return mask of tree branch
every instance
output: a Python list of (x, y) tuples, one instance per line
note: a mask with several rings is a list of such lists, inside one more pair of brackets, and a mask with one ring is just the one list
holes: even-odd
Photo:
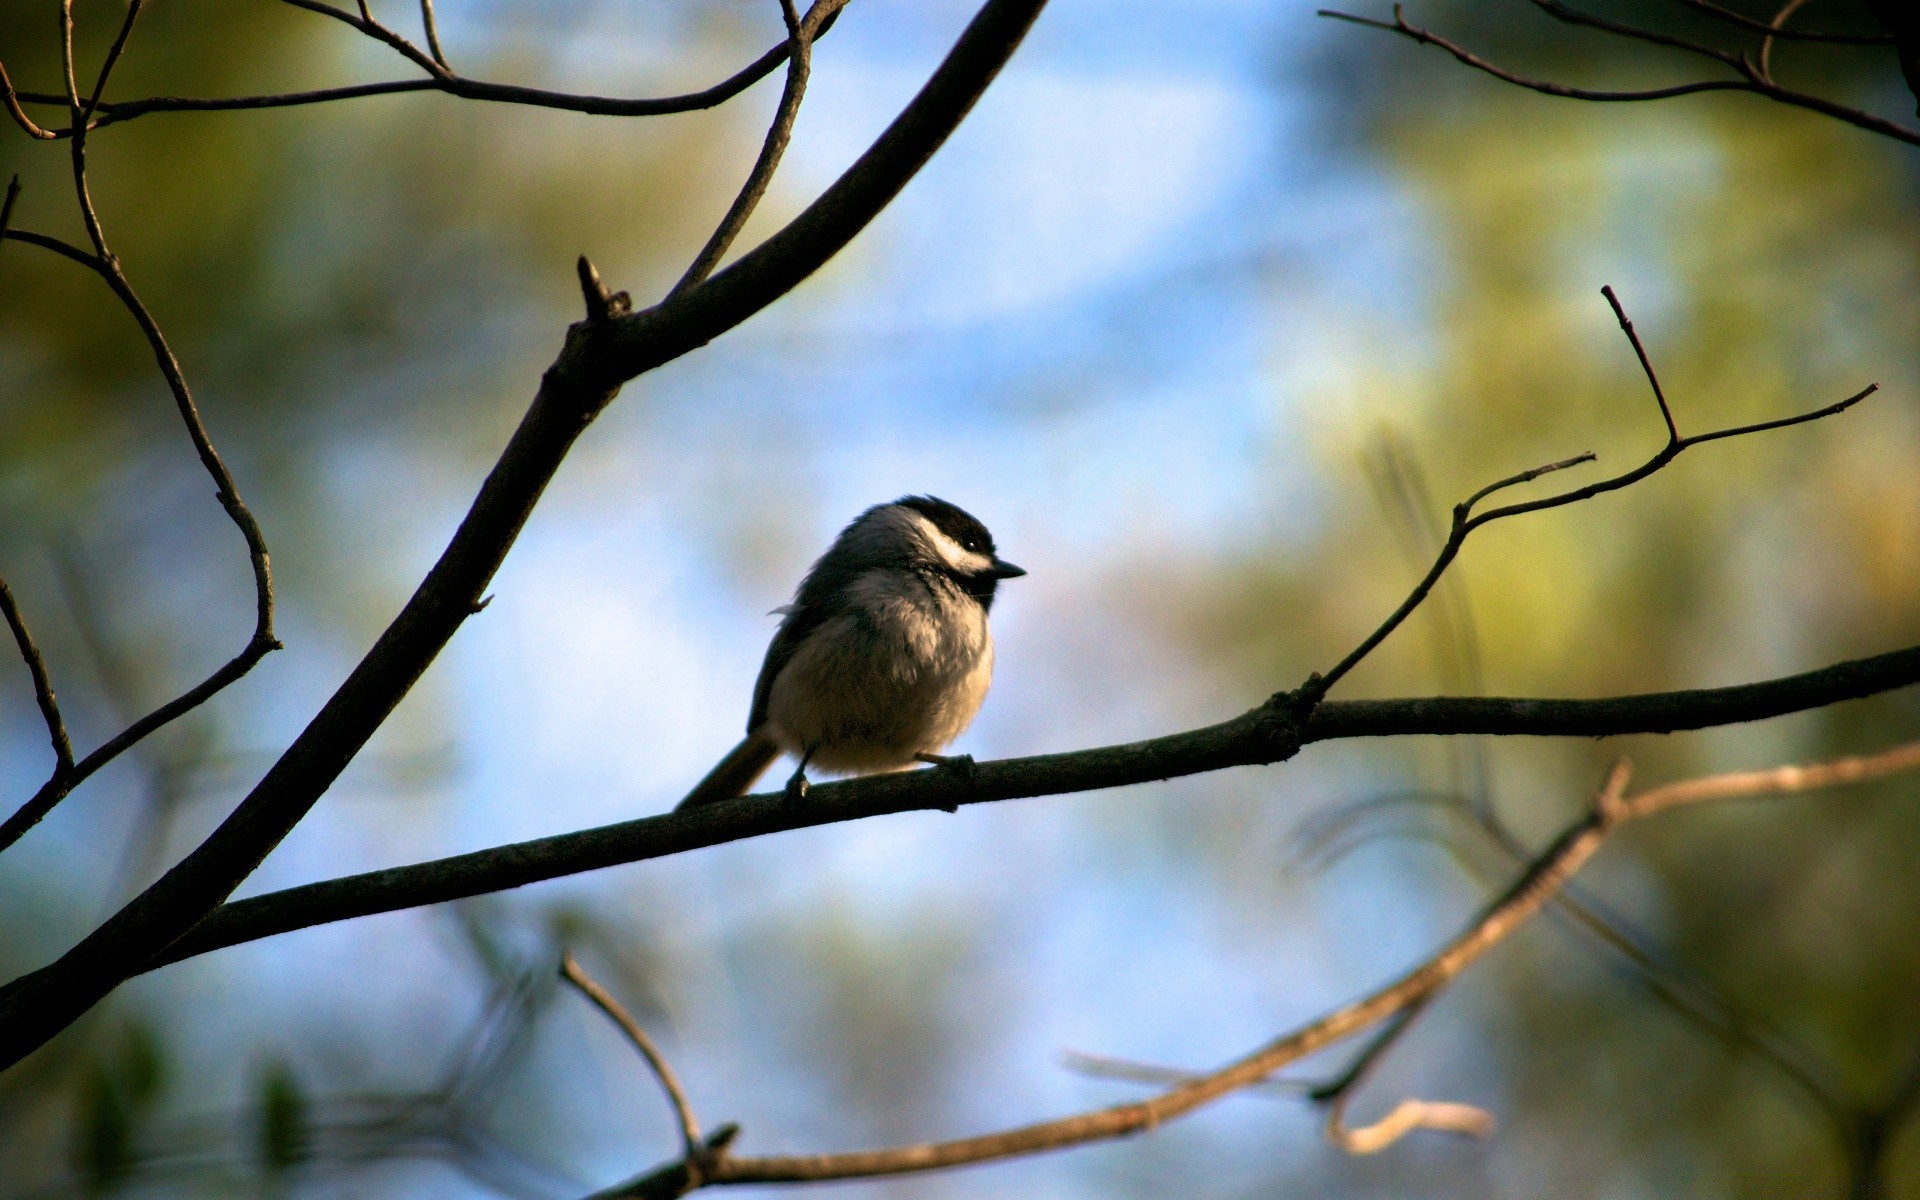
[[(1521, 74), (1482, 57), (1443, 36), (1405, 21), (1402, 5), (1396, 4), (1392, 21), (1383, 21), (1329, 9), (1319, 10), (1317, 15), (1401, 35), (1419, 44), (1435, 46), (1451, 54), (1458, 62), (1517, 86), (1546, 95), (1593, 102), (1628, 102), (1651, 101), (1715, 91), (1749, 92), (1777, 102), (1814, 111), (1855, 126), (1912, 145), (1920, 145), (1920, 130), (1899, 124), (1866, 111), (1778, 85), (1755, 65), (1743, 60), (1731, 63), (1745, 78), (1700, 80), (1659, 88), (1635, 90), (1606, 90), (1575, 87)], [(1692, 49), (1718, 59), (1720, 52), (1689, 43)]]
[[(1540, 912), (1621, 826), (1680, 806), (1747, 795), (1784, 793), (1885, 776), (1920, 766), (1920, 742), (1863, 758), (1690, 781), (1627, 797), (1628, 763), (1617, 762), (1583, 818), (1564, 829), (1462, 933), (1399, 979), (1214, 1071), (1187, 1079), (1152, 1098), (974, 1137), (877, 1150), (798, 1156), (712, 1156), (692, 1171), (687, 1161), (672, 1162), (594, 1196), (593, 1200), (666, 1200), (703, 1185), (811, 1182), (909, 1174), (996, 1161), (1143, 1133), (1266, 1079), (1285, 1066), (1423, 1004)], [(1485, 1114), (1465, 1106), (1432, 1106), (1416, 1110), (1403, 1105), (1353, 1148), (1364, 1153), (1422, 1119), (1456, 1131), (1476, 1132)]]
[(1920, 646), (1805, 673), (1741, 686), (1584, 700), (1459, 697), (1321, 702), (1302, 721), (1295, 693), (1285, 693), (1230, 721), (1165, 737), (1069, 753), (979, 762), (967, 783), (936, 769), (818, 783), (801, 806), (776, 792), (287, 889), (226, 903), (147, 965), (149, 969), (220, 948), (322, 924), (454, 900), (769, 834), (909, 811), (947, 811), (957, 806), (1120, 787), (1287, 759), (1302, 745), (1337, 739), (1424, 735), (1599, 737), (1697, 729), (1782, 716), (1920, 683)]
[(667, 294), (668, 301), (706, 279), (713, 272), (764, 195), (788, 144), (809, 77), (812, 39), (821, 22), (840, 12), (848, 0), (816, 0), (803, 21), (796, 13), (793, 0), (779, 0), (791, 50), (786, 85), (758, 157), (738, 195), (716, 229), (680, 279)]
[(697, 1175), (698, 1166), (707, 1156), (706, 1145), (690, 1103), (675, 1074), (652, 1040), (634, 1018), (606, 990), (583, 971), (571, 953), (563, 954), (560, 972), (562, 978), (577, 989), (619, 1027), (642, 1056), (664, 1092), (673, 1111), (682, 1139), (685, 1160), (694, 1166)]
[[(43, 658), (5, 580), (0, 578), (0, 612), (12, 633), (21, 657), (29, 672), (37, 704), (41, 712), (55, 756), (54, 779), (61, 779), (74, 770), (72, 747)], [(5, 231), (5, 215), (0, 213), (0, 232)], [(10, 203), (14, 192), (10, 190), (8, 198)], [(5, 843), (0, 841), (0, 849), (5, 849)]]
[[(244, 538), (255, 583), (256, 625), (245, 647), (201, 682), (132, 723), (66, 770), (56, 770), (34, 795), (0, 825), (0, 853), (9, 848), (83, 782), (144, 738), (200, 705), (248, 673), (258, 661), (280, 646), (273, 629), (274, 598), (270, 559), (263, 534), (208, 435), (179, 364), (158, 325), (110, 254), (96, 255), (51, 236), (0, 227), (0, 240), (18, 241), (54, 252), (93, 271), (107, 284), (135, 320), (149, 344), (203, 466), (215, 480), (217, 498)], [(77, 184), (90, 230), (105, 243), (83, 184)], [(84, 176), (84, 137), (73, 142), (78, 174)]]
[(1841, 413), (1877, 391), (1877, 383), (1823, 408), (1783, 418), (1682, 437), (1654, 369), (1637, 334), (1610, 286), (1601, 289), (1630, 341), (1652, 389), (1669, 434), (1662, 448), (1639, 466), (1611, 478), (1554, 495), (1474, 513), (1475, 505), (1495, 492), (1594, 459), (1591, 453), (1527, 471), (1484, 487), (1454, 507), (1450, 532), (1428, 571), (1395, 611), (1333, 668), (1310, 683), (1324, 693), (1369, 655), (1419, 607), (1456, 557), (1473, 530), (1505, 518), (1564, 506), (1627, 487), (1661, 470), (1688, 448), (1702, 443), (1802, 424)]
[(469, 616), (570, 447), (626, 380), (704, 344), (784, 294), (841, 249), (892, 199), (951, 133), (1020, 43), (1045, 0), (987, 0), (924, 88), (856, 164), (786, 228), (706, 282), (646, 312), (576, 325), (453, 539), (394, 622), (252, 792), (198, 848), (56, 962), (17, 980), (0, 995), (0, 1068), (10, 1065), (46, 1041), (203, 920), (310, 810)]

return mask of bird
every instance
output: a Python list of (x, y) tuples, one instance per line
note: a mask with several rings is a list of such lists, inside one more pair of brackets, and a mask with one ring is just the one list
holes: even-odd
[(928, 495), (910, 495), (868, 508), (846, 526), (804, 576), (791, 603), (773, 611), (783, 618), (769, 645), (753, 693), (745, 737), (685, 796), (675, 811), (705, 806), (745, 794), (783, 752), (799, 762), (784, 791), (790, 801), (806, 799), (809, 766), (840, 775), (900, 770), (918, 763), (970, 764), (970, 759), (937, 754), (969, 725), (989, 691), (994, 655), (987, 619), (1000, 582), (1028, 573), (998, 556), (993, 537), (980, 521), (953, 503)]

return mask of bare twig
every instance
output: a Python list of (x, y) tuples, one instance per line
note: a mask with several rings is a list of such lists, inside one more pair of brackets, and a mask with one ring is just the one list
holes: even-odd
[[(1695, 780), (1627, 797), (1630, 769), (1623, 760), (1613, 767), (1585, 817), (1569, 826), (1456, 938), (1396, 981), (1215, 1071), (1185, 1079), (1153, 1098), (975, 1137), (877, 1150), (804, 1156), (726, 1157), (705, 1164), (704, 1184), (804, 1182), (906, 1174), (982, 1163), (1118, 1138), (1154, 1129), (1234, 1092), (1262, 1082), (1284, 1066), (1422, 1004), (1541, 911), (1621, 825), (1680, 806), (1747, 795), (1779, 794), (1881, 777), (1920, 766), (1920, 742), (1863, 758)], [(1411, 1101), (1399, 1105), (1385, 1120), (1360, 1130), (1347, 1130), (1334, 1109), (1328, 1133), (1353, 1153), (1371, 1153), (1417, 1127), (1483, 1136), (1492, 1118), (1474, 1107)], [(597, 1199), (678, 1197), (696, 1185), (685, 1161), (668, 1164), (597, 1195)]]
[(6, 70), (4, 62), (0, 62), (0, 99), (18, 126), (31, 137), (40, 140), (52, 140), (59, 136), (56, 132), (41, 127), (28, 116), (20, 104), (24, 96), (16, 90)]
[(1642, 464), (1619, 475), (1563, 493), (1474, 513), (1475, 505), (1494, 492), (1592, 458), (1590, 454), (1524, 472), (1481, 489), (1454, 508), (1450, 533), (1427, 573), (1394, 612), (1332, 669), (1308, 683), (1323, 692), (1341, 679), (1392, 633), (1424, 600), (1458, 554), (1466, 539), (1475, 529), (1498, 520), (1572, 504), (1628, 486), (1660, 470), (1687, 449), (1697, 444), (1810, 422), (1841, 413), (1879, 389), (1876, 383), (1845, 399), (1816, 410), (1769, 421), (1711, 431), (1686, 437), (1680, 436), (1657, 376), (1632, 326), (1609, 286), (1601, 289), (1620, 320), (1653, 389), (1669, 434), (1666, 444)]
[(434, 61), (451, 73), (451, 69), (440, 40), (433, 0), (420, 0), (420, 6), (423, 29), (430, 53)]
[(1566, 24), (1593, 29), (1625, 38), (1701, 56), (1738, 70), (1741, 58), (1738, 54), (1701, 43), (1588, 13), (1559, 0), (1530, 0), (1534, 5), (1549, 16)]
[(1726, 8), (1709, 0), (1679, 0), (1688, 8), (1744, 30), (1778, 38), (1801, 41), (1864, 45), (1881, 45), (1894, 43), (1892, 35), (1875, 34), (1850, 34), (1814, 31), (1789, 30), (1776, 27), (1783, 18), (1777, 17), (1772, 25)]
[[(1152, 1098), (975, 1137), (843, 1154), (757, 1158), (733, 1156), (707, 1164), (704, 1183), (791, 1183), (896, 1175), (991, 1162), (1143, 1133), (1265, 1079), (1276, 1070), (1427, 1001), (1544, 908), (1619, 826), (1678, 806), (1745, 795), (1801, 791), (1842, 781), (1869, 780), (1920, 766), (1920, 742), (1866, 758), (1677, 783), (1629, 798), (1627, 762), (1616, 763), (1585, 817), (1568, 827), (1458, 936), (1398, 980), (1215, 1071), (1187, 1079)], [(1448, 1129), (1457, 1133), (1484, 1133), (1489, 1116), (1473, 1108), (1406, 1102), (1374, 1127), (1353, 1131), (1331, 1120), (1353, 1152), (1370, 1152), (1416, 1127)], [(695, 1185), (685, 1162), (675, 1162), (601, 1193), (598, 1198), (678, 1196)]]
[(1601, 292), (1616, 316), (1621, 328), (1629, 340), (1657, 402), (1668, 432), (1670, 442), (1678, 442), (1680, 437), (1670, 406), (1656, 372), (1631, 320), (1626, 313), (1611, 285), (1603, 285)]
[[(1367, 1155), (1382, 1151), (1410, 1133), (1421, 1130), (1485, 1137), (1492, 1133), (1494, 1119), (1481, 1108), (1456, 1103), (1403, 1100), (1382, 1119), (1359, 1129), (1348, 1127), (1345, 1114), (1354, 1095), (1383, 1055), (1430, 1006), (1434, 996), (1428, 995), (1395, 1014), (1339, 1077), (1319, 1085), (1296, 1079), (1265, 1079), (1246, 1089), (1277, 1092), (1308, 1099), (1327, 1108), (1326, 1135), (1332, 1144), (1350, 1154)], [(1204, 1072), (1074, 1052), (1063, 1055), (1063, 1065), (1083, 1075), (1172, 1087), (1204, 1079)]]
[(1771, 56), (1773, 48), (1788, 19), (1800, 8), (1804, 6), (1807, 0), (1788, 0), (1769, 23), (1768, 32), (1763, 36), (1756, 58), (1756, 63), (1759, 74), (1769, 82), (1772, 82), (1771, 69)]
[[(1609, 90), (1576, 87), (1521, 74), (1478, 55), (1438, 33), (1407, 22), (1401, 5), (1395, 4), (1391, 22), (1332, 10), (1318, 10), (1321, 16), (1401, 35), (1419, 44), (1439, 47), (1463, 64), (1512, 84), (1546, 95), (1592, 102), (1639, 102), (1721, 91), (1749, 92), (1777, 102), (1817, 112), (1874, 133), (1920, 146), (1920, 129), (1905, 126), (1860, 109), (1778, 85), (1753, 62), (1695, 43), (1685, 43), (1683, 48), (1718, 59), (1742, 74), (1743, 78), (1696, 80), (1659, 88), (1628, 90)], [(1665, 36), (1623, 25), (1614, 32), (1640, 40), (1660, 40)], [(1592, 18), (1579, 22), (1603, 29), (1611, 25)], [(1792, 36), (1784, 31), (1775, 31), (1776, 36)]]
[(1023, 39), (1045, 0), (986, 0), (927, 84), (873, 145), (818, 199), (772, 238), (673, 301), (609, 321), (575, 325), (524, 417), (449, 544), (400, 614), (272, 768), (211, 835), (166, 874), (55, 962), (0, 989), (0, 1067), (9, 1066), (56, 1034), (206, 918), (256, 867), (325, 793), (468, 617), (574, 442), (628, 380), (709, 342), (781, 297), (838, 252), (890, 202), (957, 126)]
[(1421, 1130), (1449, 1133), (1481, 1139), (1491, 1136), (1496, 1120), (1485, 1110), (1468, 1104), (1410, 1099), (1401, 1101), (1382, 1119), (1357, 1129), (1346, 1124), (1345, 1113), (1350, 1096), (1344, 1094), (1329, 1105), (1325, 1128), (1328, 1141), (1349, 1154), (1364, 1156), (1384, 1151), (1410, 1133)]
[(11, 224), (13, 211), (22, 189), (20, 178), (16, 172), (11, 178), (5, 194), (4, 201), (0, 203), (0, 240), (4, 240), (7, 231)]
[(632, 1016), (604, 988), (585, 973), (571, 953), (563, 954), (560, 976), (583, 994), (621, 1029), (643, 1057), (664, 1092), (673, 1110), (681, 1134), (686, 1160), (697, 1168), (707, 1157), (704, 1140), (690, 1103), (675, 1074), (650, 1037)]
[(793, 0), (778, 0), (788, 32), (789, 57), (786, 84), (756, 162), (725, 216), (683, 275), (668, 293), (669, 300), (705, 280), (715, 269), (766, 192), (788, 144), (810, 74), (811, 42), (821, 22), (840, 12), (848, 0), (816, 0), (803, 21), (797, 13)]
[(217, 486), (215, 495), (245, 541), (254, 580), (256, 620), (247, 645), (200, 683), (134, 722), (69, 769), (57, 771), (34, 795), (0, 825), (0, 852), (11, 846), (86, 778), (155, 730), (191, 710), (248, 672), (260, 659), (279, 646), (273, 630), (274, 600), (270, 556), (258, 522), (239, 494), (236, 483), (211, 440), (180, 365), (156, 319), (137, 294), (109, 246), (90, 193), (86, 157), (89, 117), (126, 45), (145, 0), (133, 0), (98, 75), (89, 100), (81, 101), (74, 61), (72, 0), (62, 0), (60, 10), (62, 72), (73, 130), (69, 150), (76, 200), (94, 250), (93, 254), (51, 236), (0, 228), (0, 237), (43, 247), (86, 267), (101, 277), (133, 318), (148, 343), (200, 461)]
[(408, 39), (374, 19), (364, 0), (358, 0), (358, 16), (319, 0), (282, 0), (284, 4), (333, 18), (394, 49), (434, 78), (447, 78), (451, 73), (429, 54), (421, 50)]
[[(73, 771), (74, 763), (71, 744), (42, 655), (33, 638), (10, 589), (4, 579), (0, 579), (0, 611), (13, 635), (21, 657), (29, 672), (37, 704), (41, 712), (56, 759), (53, 777), (60, 780)], [(17, 180), (6, 197), (9, 210), (18, 185)], [(0, 232), (4, 232), (7, 214), (0, 211)]]
[[(89, 253), (55, 238), (22, 230), (5, 230), (4, 237), (51, 250), (98, 273), (131, 314), (148, 341), (202, 463), (217, 484), (216, 496), (245, 539), (255, 580), (256, 626), (246, 646), (202, 681), (123, 729), (64, 773), (57, 773), (0, 826), (0, 852), (11, 846), (79, 784), (148, 735), (195, 708), (246, 674), (258, 661), (280, 645), (273, 632), (273, 596), (270, 558), (258, 522), (239, 496), (230, 472), (211, 443), (179, 364), (158, 325), (113, 258)], [(92, 212), (83, 184), (78, 189), (86, 212)], [(88, 225), (104, 240), (96, 217)], [(83, 137), (74, 144), (84, 154)]]
[[(102, 102), (91, 128), (98, 129), (152, 113), (236, 111), (301, 106), (382, 95), (435, 91), (470, 100), (526, 105), (593, 115), (632, 117), (676, 114), (712, 108), (737, 96), (776, 70), (789, 56), (790, 44), (784, 40), (734, 75), (707, 89), (682, 95), (633, 99), (577, 94), (476, 80), (453, 74), (417, 79), (388, 81), (290, 93), (218, 98), (159, 97), (117, 102)], [(65, 106), (65, 97), (35, 92), (12, 93), (10, 86), (4, 95), (12, 111), (20, 102)], [(36, 136), (48, 139), (71, 136), (71, 129), (42, 130), (19, 112), (16, 116)], [(818, 42), (838, 22), (838, 11), (822, 21), (811, 40)], [(0, 67), (0, 84), (5, 84), (4, 70)]]

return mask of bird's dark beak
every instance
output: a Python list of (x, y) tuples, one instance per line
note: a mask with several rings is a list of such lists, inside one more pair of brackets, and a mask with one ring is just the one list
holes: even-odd
[(993, 576), (998, 579), (1006, 579), (1024, 576), (1029, 572), (1016, 565), (996, 557), (993, 562)]

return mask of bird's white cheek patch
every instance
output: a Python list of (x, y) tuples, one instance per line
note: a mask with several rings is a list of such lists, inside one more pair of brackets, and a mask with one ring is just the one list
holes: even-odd
[(963, 574), (977, 574), (987, 572), (992, 566), (992, 560), (987, 556), (966, 549), (923, 517), (922, 522), (936, 550), (948, 566)]

